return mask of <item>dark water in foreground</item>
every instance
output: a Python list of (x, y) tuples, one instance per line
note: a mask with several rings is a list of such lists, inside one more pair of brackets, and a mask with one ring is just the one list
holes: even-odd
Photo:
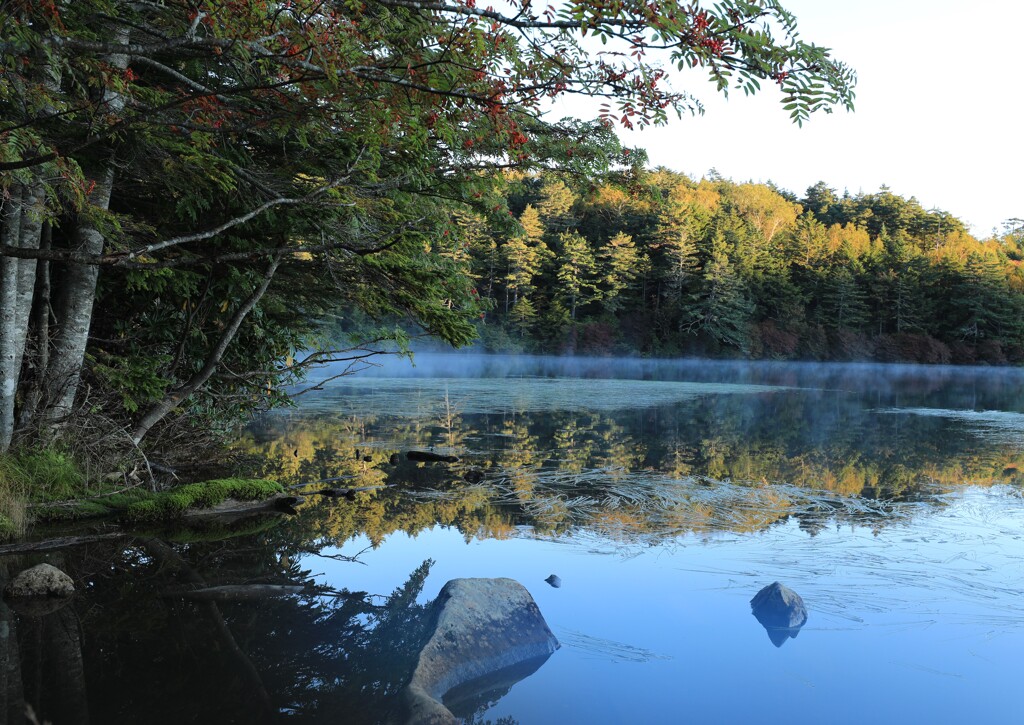
[[(0, 672), (9, 712), (25, 699), (52, 722), (149, 723), (278, 721), (368, 723), (386, 720), (409, 673), (424, 629), (424, 607), (452, 577), (512, 577), (527, 586), (562, 647), (533, 674), (452, 709), (479, 723), (1022, 722), (1017, 666), (1024, 636), (1024, 372), (982, 369), (702, 365), (539, 360), (421, 356), (413, 376), (393, 368), (339, 381), (299, 398), (298, 409), (269, 416), (245, 431), (237, 448), (285, 483), (340, 477), (343, 485), (391, 486), (358, 494), (354, 501), (318, 498), (290, 519), (251, 520), (200, 532), (152, 532), (126, 543), (98, 543), (48, 556), (74, 576), (83, 592), (66, 608), (45, 616), (2, 611)], [(797, 637), (776, 646), (750, 612), (749, 600), (762, 587), (778, 579), (803, 596), (810, 618)], [(181, 595), (201, 584), (308, 584), (307, 591), (282, 598), (201, 602)], [(393, 452), (428, 448), (461, 456), (457, 464), (389, 463)], [(5, 559), (9, 570), (36, 561)], [(552, 573), (563, 582), (556, 590), (543, 580)]]

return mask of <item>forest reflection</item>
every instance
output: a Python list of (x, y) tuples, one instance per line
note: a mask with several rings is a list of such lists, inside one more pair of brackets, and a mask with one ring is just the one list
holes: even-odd
[[(393, 593), (380, 595), (314, 586), (310, 570), (297, 564), (306, 554), (317, 553), (303, 537), (275, 518), (247, 523), (262, 527), (262, 532), (217, 530), (206, 542), (197, 530), (180, 532), (189, 542), (176, 544), (156, 537), (135, 539), (130, 545), (103, 543), (72, 549), (58, 561), (87, 592), (73, 599), (56, 600), (48, 610), (20, 608), (14, 614), (0, 602), (0, 656), (6, 664), (0, 697), (8, 722), (22, 722), (27, 705), (40, 723), (263, 723), (272, 721), (378, 723), (386, 719), (414, 666), (419, 647), (427, 636), (429, 603), (416, 602), (433, 563), (427, 559)], [(225, 584), (235, 591), (220, 601), (204, 601), (192, 595), (194, 587)], [(245, 596), (262, 585), (295, 585), (297, 596)]]
[[(1020, 484), (1024, 456), (1014, 440), (981, 437), (957, 417), (913, 415), (899, 409), (871, 407), (858, 395), (833, 391), (758, 389), (742, 394), (691, 395), (675, 402), (622, 409), (514, 410), (484, 413), (472, 393), (435, 385), (391, 398), (376, 388), (360, 403), (333, 397), (308, 408), (265, 418), (239, 439), (238, 450), (256, 461), (261, 473), (289, 484), (341, 477), (345, 485), (381, 488), (360, 493), (354, 503), (320, 501), (322, 534), (341, 541), (363, 533), (375, 544), (394, 531), (416, 532), (435, 525), (454, 526), (468, 539), (508, 537), (525, 525), (543, 536), (581, 529), (616, 538), (662, 538), (691, 533), (756, 531), (793, 517), (812, 535), (831, 520), (876, 527), (926, 501), (940, 503), (940, 494), (964, 485)], [(419, 448), (459, 455), (457, 464), (411, 463), (401, 453)]]

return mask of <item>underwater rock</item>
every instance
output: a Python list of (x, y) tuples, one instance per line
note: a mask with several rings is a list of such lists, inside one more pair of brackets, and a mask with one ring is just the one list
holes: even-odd
[(543, 580), (547, 583), (554, 588), (560, 588), (561, 584), (561, 579), (557, 575), (553, 574)]
[(435, 601), (436, 624), (429, 639), (420, 652), (416, 668), (403, 696), (408, 716), (405, 721), (408, 725), (447, 724), (460, 722), (442, 702), (446, 694), (458, 688), (461, 700), (477, 689), (493, 689), (495, 677), (518, 671), (517, 680), (537, 669), (559, 646), (532, 597), (520, 583), (508, 578), (490, 579), (454, 579), (446, 584)]
[(481, 482), (484, 478), (483, 472), (477, 469), (472, 469), (463, 473), (463, 479), (470, 484), (476, 484)]
[(800, 629), (806, 622), (808, 617), (806, 608), (802, 599), (798, 594), (779, 582), (775, 582), (760, 590), (750, 601), (752, 613), (758, 621), (766, 630), (770, 639), (776, 647), (781, 647), (787, 639), (796, 637)]
[(16, 576), (6, 589), (5, 594), (11, 598), (34, 597), (69, 597), (75, 592), (73, 580), (65, 573), (59, 569), (49, 564), (43, 563), (25, 570)]
[(459, 461), (459, 457), (452, 455), (445, 455), (424, 451), (408, 451), (406, 455), (407, 459), (411, 461), (424, 462), (436, 462), (455, 463)]

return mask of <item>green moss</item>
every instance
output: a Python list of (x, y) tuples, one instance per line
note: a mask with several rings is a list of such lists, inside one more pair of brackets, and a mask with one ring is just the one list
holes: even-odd
[(232, 478), (214, 480), (182, 486), (166, 492), (155, 494), (150, 498), (133, 503), (124, 508), (123, 519), (133, 522), (168, 520), (180, 517), (190, 508), (209, 508), (229, 499), (248, 501), (262, 500), (285, 490), (277, 482), (260, 479), (246, 479)]
[(65, 504), (53, 504), (35, 507), (32, 511), (34, 520), (42, 522), (54, 522), (71, 521), (104, 516), (117, 515), (127, 522), (151, 522), (172, 520), (181, 517), (188, 509), (212, 507), (228, 499), (248, 501), (262, 500), (285, 490), (277, 482), (258, 479), (219, 479), (182, 486), (165, 492), (154, 493), (141, 489), (136, 489), (118, 494)]

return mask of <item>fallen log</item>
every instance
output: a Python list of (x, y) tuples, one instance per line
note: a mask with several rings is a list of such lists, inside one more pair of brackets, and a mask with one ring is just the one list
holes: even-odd
[(446, 455), (425, 451), (408, 451), (406, 455), (407, 459), (411, 461), (422, 462), (435, 462), (456, 463), (460, 460), (457, 456), (451, 455)]
[(188, 599), (208, 601), (227, 601), (252, 600), (275, 597), (288, 596), (301, 593), (307, 589), (303, 586), (293, 585), (251, 584), (253, 585), (226, 585), (206, 587), (199, 589), (182, 591), (177, 595)]
[(70, 536), (55, 538), (32, 542), (22, 542), (0, 545), (0, 555), (47, 551), (120, 538), (130, 536), (124, 532), (110, 532), (102, 534)]

